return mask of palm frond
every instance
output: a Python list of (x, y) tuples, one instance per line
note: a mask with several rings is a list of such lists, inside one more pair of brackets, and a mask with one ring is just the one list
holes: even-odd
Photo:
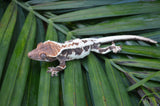
[[(101, 106), (112, 105), (110, 106), (119, 105), (123, 105), (130, 106), (142, 104), (146, 106), (151, 105), (159, 105), (160, 95), (159, 91), (160, 85), (160, 62), (159, 64), (160, 53), (159, 44), (153, 45), (140, 41), (132, 41), (120, 42), (116, 44), (122, 46), (122, 51), (116, 54), (110, 53), (106, 55), (101, 55), (92, 53), (84, 59), (67, 62), (67, 66), (64, 72), (59, 73), (59, 76), (53, 78), (46, 72), (48, 67), (54, 66), (58, 64), (57, 62), (49, 63), (32, 61), (27, 57), (27, 53), (40, 42), (46, 40), (50, 40), (62, 42), (78, 37), (82, 38), (90, 36), (97, 36), (97, 34), (103, 34), (103, 36), (107, 36), (115, 34), (138, 34), (155, 40), (159, 42), (160, 40), (160, 12), (159, 1), (142, 2), (136, 1), (137, 2), (124, 3), (117, 0), (111, 1), (106, 1), (102, 0), (94, 2), (92, 1), (56, 1), (52, 0), (42, 1), (35, 1), (21, 2), (14, 0), (8, 5), (4, 13), (4, 8), (0, 8), (0, 16), (2, 13), (0, 24), (0, 49), (1, 47), (0, 58), (0, 106), (7, 106), (11, 105), (16, 106), (21, 105), (26, 106), (35, 105), (52, 106), (67, 105), (71, 106), (78, 105), (83, 106), (87, 105), (92, 106), (96, 105)], [(27, 14), (25, 10), (30, 11)]]
[(11, 2), (6, 11), (4, 14), (4, 15), (1, 20), (0, 27), (0, 34), (1, 32), (0, 41), (0, 46), (3, 52), (0, 52), (0, 58), (1, 56), (0, 63), (0, 78), (1, 78), (3, 67), (4, 69), (5, 62), (7, 55), (8, 49), (9, 51), (9, 46), (12, 36), (12, 35), (16, 21), (17, 13), (17, 7), (15, 3)]
[[(112, 17), (132, 15), (146, 13), (151, 13), (158, 12), (160, 9), (159, 5), (160, 3), (158, 2), (144, 2), (140, 3), (134, 2), (135, 3), (131, 2), (133, 3), (126, 3), (114, 5), (109, 5), (92, 8), (81, 10), (73, 12), (66, 13), (55, 17), (52, 17), (50, 14), (49, 18), (50, 18), (55, 22), (68, 22), (84, 20), (94, 19), (108, 17)], [(150, 9), (151, 8), (153, 9)]]
[[(36, 26), (34, 14), (30, 13), (27, 18), (24, 25), (17, 42), (13, 53), (9, 64), (7, 70), (5, 77), (2, 84), (0, 95), (1, 101), (1, 105), (8, 105), (11, 103), (14, 105), (20, 105), (20, 101), (22, 100), (23, 95), (28, 72), (30, 61), (30, 59), (28, 59), (27, 54), (32, 48), (33, 46), (35, 35), (35, 30)], [(29, 29), (29, 30), (26, 29), (30, 28)], [(30, 21), (31, 20), (33, 21)], [(22, 89), (19, 89), (20, 88)]]
[(74, 29), (76, 30), (70, 31), (75, 35), (83, 36), (86, 35), (90, 35), (88, 36), (99, 34), (101, 34), (116, 33), (123, 32), (136, 31), (150, 29), (158, 28), (160, 27), (159, 23), (156, 22), (160, 19), (160, 15), (158, 14), (147, 14), (143, 15), (138, 15), (132, 16), (116, 19), (110, 20), (109, 22), (107, 21), (93, 25), (82, 28)]

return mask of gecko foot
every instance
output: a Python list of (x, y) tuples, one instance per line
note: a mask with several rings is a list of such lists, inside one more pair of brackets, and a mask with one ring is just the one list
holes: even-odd
[(60, 71), (56, 71), (55, 67), (48, 67), (49, 70), (46, 72), (51, 73), (52, 78), (54, 76), (58, 76), (58, 72)]
[(117, 53), (117, 52), (121, 51), (122, 46), (121, 48), (121, 46), (116, 46), (114, 42), (112, 42), (112, 45), (111, 45), (113, 53)]

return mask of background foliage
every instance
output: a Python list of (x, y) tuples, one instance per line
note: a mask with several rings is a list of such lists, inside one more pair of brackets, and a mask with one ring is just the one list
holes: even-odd
[[(0, 56), (0, 106), (8, 106), (10, 105), (17, 106), (21, 105), (26, 106), (56, 106), (60, 105), (73, 106), (83, 106), (87, 105), (92, 106), (105, 106), (107, 105), (112, 106), (153, 105), (155, 106), (160, 105), (160, 64), (159, 60), (160, 56), (160, 51), (159, 44), (153, 45), (140, 41), (134, 41), (116, 42), (117, 45), (121, 45), (123, 49), (120, 53), (116, 54), (111, 53), (103, 55), (92, 53), (84, 59), (67, 62), (67, 67), (64, 71), (60, 72), (58, 77), (51, 77), (50, 74), (46, 73), (47, 67), (58, 65), (57, 61), (52, 63), (32, 61), (27, 57), (27, 53), (36, 47), (37, 43), (47, 40), (52, 40), (60, 42), (63, 42), (69, 39), (91, 37), (100, 37), (113, 35), (134, 34), (151, 38), (159, 42), (160, 40), (160, 1), (142, 1), (134, 0), (130, 1), (122, 0), (101, 0), (97, 1), (87, 0), (75, 1), (35, 0), (24, 2), (14, 0), (10, 2), (0, 1), (0, 49), (1, 47)], [(109, 45), (108, 43), (103, 46)]]

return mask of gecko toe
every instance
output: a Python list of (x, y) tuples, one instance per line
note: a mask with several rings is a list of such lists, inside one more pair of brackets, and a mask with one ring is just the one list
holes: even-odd
[(49, 71), (50, 70), (54, 67), (48, 67)]
[(52, 70), (48, 70), (47, 73), (50, 73), (51, 71)]
[(58, 76), (58, 72), (60, 71), (56, 71), (55, 67), (48, 67), (49, 70), (46, 72), (51, 73), (51, 75), (52, 77), (57, 76)]
[(54, 76), (58, 76), (58, 71), (52, 71), (51, 74), (52, 78)]
[(57, 72), (53, 75), (58, 76), (58, 73)]
[(51, 73), (52, 78), (54, 75), (54, 73)]

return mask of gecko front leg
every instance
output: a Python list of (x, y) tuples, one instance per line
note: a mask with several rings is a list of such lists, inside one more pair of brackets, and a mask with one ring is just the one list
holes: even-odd
[(60, 59), (60, 64), (58, 66), (54, 67), (48, 67), (49, 70), (46, 72), (51, 73), (52, 78), (54, 76), (58, 76), (58, 72), (59, 72), (65, 69), (66, 67), (65, 61), (61, 61)]

